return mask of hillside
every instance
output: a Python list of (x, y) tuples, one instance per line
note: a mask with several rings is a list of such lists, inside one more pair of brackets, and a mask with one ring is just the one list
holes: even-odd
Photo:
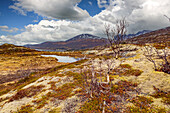
[(12, 53), (21, 52), (30, 52), (37, 51), (35, 50), (21, 46), (17, 46), (12, 44), (6, 44), (8, 43), (1, 45), (0, 46), (0, 54)]
[[(143, 47), (139, 46), (132, 45), (125, 45), (121, 48), (126, 48), (128, 46), (128, 50), (125, 57), (117, 59), (112, 58), (113, 53), (110, 48), (106, 48), (102, 50), (98, 50), (84, 51), (82, 54), (86, 55), (93, 52), (94, 56), (93, 57), (82, 60), (69, 64), (60, 65), (53, 68), (49, 70), (45, 70), (42, 72), (32, 73), (27, 77), (15, 82), (16, 83), (10, 83), (5, 85), (1, 84), (0, 91), (0, 113), (6, 113), (10, 112), (21, 113), (27, 112), (34, 113), (76, 113), (74, 112), (82, 113), (97, 112), (101, 113), (102, 111), (101, 107), (105, 106), (102, 101), (105, 101), (107, 105), (105, 108), (106, 113), (113, 112), (122, 113), (134, 113), (138, 112), (143, 113), (149, 112), (150, 113), (166, 113), (170, 110), (169, 103), (170, 88), (169, 86), (170, 74), (154, 70), (152, 63), (147, 60), (142, 51)], [(99, 87), (100, 88), (101, 94), (98, 95), (98, 91), (95, 87), (90, 86), (91, 82), (93, 71), (97, 81), (103, 81), (103, 86)], [(110, 85), (104, 84), (106, 80), (106, 76), (108, 69), (110, 70), (109, 74), (111, 83)], [(93, 97), (90, 97), (88, 91), (91, 91), (90, 87), (96, 92), (92, 93)], [(92, 84), (97, 85), (94, 80)], [(88, 79), (86, 82), (86, 74)], [(104, 92), (109, 92), (107, 93), (101, 93)], [(71, 52), (67, 52), (68, 54)]]
[(45, 42), (40, 44), (32, 45), (25, 45), (25, 47), (28, 47), (34, 49), (38, 49), (53, 50), (59, 49), (64, 50), (77, 50), (91, 48), (97, 46), (101, 46), (106, 44), (106, 39), (95, 36), (88, 34), (83, 34), (76, 36), (70, 39), (65, 41), (53, 42)]
[(166, 27), (168, 28), (165, 28), (149, 32), (150, 33), (141, 34), (143, 35), (136, 36), (129, 40), (130, 41), (132, 41), (132, 43), (140, 44), (149, 43), (158, 43), (163, 41), (168, 42), (170, 42), (170, 27)]

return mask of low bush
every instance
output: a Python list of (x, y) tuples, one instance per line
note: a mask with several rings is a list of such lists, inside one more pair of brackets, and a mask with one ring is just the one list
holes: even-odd
[(144, 72), (138, 69), (133, 69), (132, 66), (131, 66), (128, 64), (121, 64), (118, 68), (114, 69), (112, 73), (113, 75), (115, 72), (116, 75), (125, 76), (138, 76), (142, 74)]

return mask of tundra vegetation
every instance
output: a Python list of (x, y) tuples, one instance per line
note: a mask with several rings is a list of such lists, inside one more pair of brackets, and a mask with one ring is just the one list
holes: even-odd
[[(129, 42), (129, 44), (125, 44), (126, 38), (126, 31), (127, 23), (124, 18), (123, 20), (118, 20), (116, 26), (112, 29), (110, 24), (106, 26), (106, 34), (108, 38), (110, 47), (97, 47), (96, 50), (73, 51), (65, 52), (39, 52), (34, 50), (18, 47), (6, 44), (1, 47), (0, 60), (1, 83), (0, 84), (0, 112), (5, 113), (9, 112), (20, 113), (32, 113), (43, 112), (56, 113), (60, 112), (69, 113), (112, 113), (112, 112), (119, 113), (168, 113), (170, 110), (169, 103), (170, 105), (170, 90), (169, 83), (170, 79), (169, 70), (169, 49), (168, 42), (142, 44)], [(82, 57), (86, 56), (86, 58), (73, 63), (60, 63), (54, 58), (47, 58), (40, 56), (42, 54), (51, 54), (67, 56)], [(8, 77), (11, 79), (4, 79)]]

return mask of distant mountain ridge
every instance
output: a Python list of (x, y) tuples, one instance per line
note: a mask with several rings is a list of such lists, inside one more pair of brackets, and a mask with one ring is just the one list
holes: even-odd
[(105, 38), (103, 38), (96, 36), (88, 34), (80, 34), (82, 35), (78, 35), (72, 38), (65, 41), (51, 42), (45, 42), (40, 44), (30, 45), (25, 45), (25, 47), (28, 47), (33, 49), (37, 49), (52, 50), (62, 49), (63, 50), (76, 50), (85, 49), (92, 48), (96, 46), (101, 46), (106, 44), (107, 43), (107, 39)]
[(81, 34), (79, 35), (78, 35), (72, 38), (67, 40), (67, 42), (70, 41), (81, 39), (88, 39), (86, 38), (95, 39), (103, 39), (103, 38), (89, 34)]
[[(53, 50), (58, 50), (56, 49), (63, 50), (78, 50), (92, 48), (96, 46), (102, 46), (108, 44), (107, 38), (104, 38), (96, 36), (89, 34), (81, 34), (65, 41), (51, 42), (50, 41), (44, 42), (40, 44), (30, 45), (25, 45), (25, 47), (28, 47), (32, 49), (36, 49)], [(129, 39), (126, 41), (133, 41), (135, 43), (144, 43), (157, 42), (162, 40), (164, 38), (162, 37), (167, 37), (166, 40), (166, 41), (170, 41), (170, 27), (166, 27), (168, 28), (165, 28), (153, 31), (147, 30), (140, 31), (135, 34), (129, 34), (125, 36)]]
[(156, 43), (164, 41), (169, 42), (170, 42), (170, 27), (166, 27), (166, 28), (159, 29), (154, 31), (151, 31), (147, 33), (136, 36), (128, 40), (131, 41), (133, 41), (131, 42), (139, 44), (148, 43)]
[(142, 30), (144, 31), (140, 31), (135, 34), (129, 34), (128, 33), (127, 38), (131, 38), (141, 35), (151, 32), (153, 31), (149, 30)]

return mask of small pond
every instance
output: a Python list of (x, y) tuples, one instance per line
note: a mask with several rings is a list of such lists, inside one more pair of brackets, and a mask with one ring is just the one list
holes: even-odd
[(63, 56), (51, 55), (42, 55), (40, 56), (47, 57), (54, 57), (58, 59), (58, 62), (70, 63), (75, 62), (79, 60), (81, 60), (81, 58), (76, 58), (67, 56)]

